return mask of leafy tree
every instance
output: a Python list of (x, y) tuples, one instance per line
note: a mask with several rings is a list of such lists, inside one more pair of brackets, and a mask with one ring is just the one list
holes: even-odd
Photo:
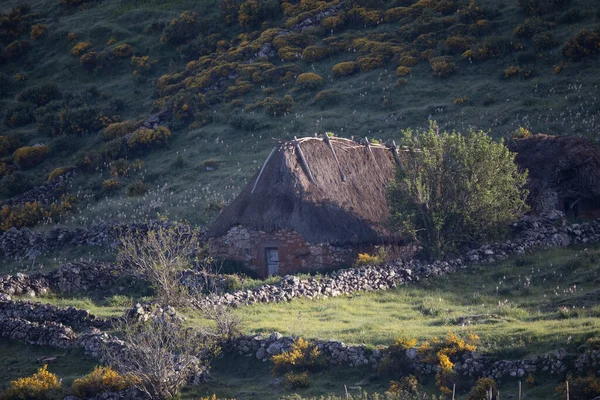
[(484, 132), (471, 130), (464, 135), (454, 132), (440, 132), (436, 124), (432, 123), (427, 131), (419, 134), (410, 130), (404, 131), (404, 144), (408, 150), (402, 158), (402, 165), (398, 170), (396, 179), (390, 187), (389, 195), (392, 218), (392, 226), (410, 234), (423, 248), (427, 257), (436, 258), (451, 254), (463, 247), (498, 238), (507, 232), (507, 226), (527, 209), (525, 202), (527, 192), (524, 188), (528, 172), (522, 172), (514, 162), (514, 156), (502, 142), (496, 142)]

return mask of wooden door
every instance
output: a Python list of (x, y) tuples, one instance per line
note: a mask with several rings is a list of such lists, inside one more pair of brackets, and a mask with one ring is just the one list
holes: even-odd
[(277, 275), (279, 268), (279, 257), (277, 248), (265, 248), (265, 254), (267, 266), (267, 276)]

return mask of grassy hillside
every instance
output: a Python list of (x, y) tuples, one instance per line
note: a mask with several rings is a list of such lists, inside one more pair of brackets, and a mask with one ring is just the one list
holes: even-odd
[[(0, 200), (12, 197), (74, 166), (78, 174), (68, 193), (54, 209), (28, 211), (33, 217), (4, 225), (32, 225), (43, 220), (71, 224), (85, 224), (106, 219), (128, 221), (144, 220), (163, 214), (201, 224), (211, 220), (219, 209), (241, 189), (277, 140), (334, 130), (337, 135), (386, 139), (396, 137), (401, 128), (424, 126), (434, 118), (445, 128), (462, 130), (475, 126), (503, 138), (522, 125), (533, 132), (583, 135), (596, 139), (600, 106), (597, 98), (599, 37), (593, 31), (600, 26), (600, 12), (594, 0), (536, 1), (397, 0), (309, 1), (296, 2), (220, 0), (199, 2), (185, 1), (58, 0), (16, 1), (2, 2), (0, 78), (0, 176)], [(160, 122), (170, 133), (138, 130), (147, 116), (165, 109), (170, 115)], [(18, 148), (38, 144), (49, 146), (45, 151), (26, 149), (13, 156)], [(261, 50), (271, 56), (258, 59)]]

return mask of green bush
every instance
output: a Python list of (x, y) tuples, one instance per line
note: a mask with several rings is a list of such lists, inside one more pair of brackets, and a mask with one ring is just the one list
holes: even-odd
[(25, 54), (28, 50), (30, 46), (29, 41), (23, 40), (17, 40), (10, 43), (6, 46), (5, 51), (6, 57), (10, 60), (15, 59)]
[(53, 100), (59, 99), (62, 96), (56, 84), (49, 83), (51, 84), (44, 84), (37, 86), (31, 87), (24, 90), (17, 96), (17, 100), (21, 102), (27, 102), (32, 103), (38, 106), (42, 106), (48, 103)]
[(18, 149), (13, 153), (13, 159), (16, 165), (24, 167), (31, 167), (35, 166), (45, 159), (49, 155), (50, 151), (50, 147), (43, 145), (39, 145), (35, 146), (25, 146)]
[(285, 95), (283, 98), (273, 97), (268, 97), (258, 104), (264, 107), (265, 113), (269, 115), (280, 116), (291, 112), (294, 102), (293, 98), (289, 95)]
[(136, 150), (160, 146), (167, 142), (171, 135), (169, 128), (165, 127), (158, 127), (154, 129), (141, 128), (133, 133), (127, 141), (127, 144), (130, 149)]
[(562, 54), (569, 59), (576, 61), (600, 52), (600, 34), (594, 31), (588, 31), (584, 29), (579, 32), (575, 37), (564, 45), (562, 49)]
[(405, 153), (407, 158), (390, 189), (390, 203), (393, 224), (402, 232), (409, 234), (422, 245), (427, 256), (437, 258), (452, 254), (466, 245), (479, 244), (488, 240), (501, 237), (506, 232), (509, 223), (520, 216), (527, 208), (525, 201), (528, 192), (523, 188), (528, 174), (520, 172), (514, 161), (514, 156), (502, 142), (497, 143), (484, 132), (469, 131), (465, 136), (457, 133), (439, 133), (436, 125), (432, 124), (428, 130), (419, 135), (409, 130), (404, 132), (404, 142), (412, 151)]
[(0, 399), (5, 400), (43, 400), (48, 399), (50, 395), (58, 391), (61, 387), (62, 383), (55, 374), (48, 372), (46, 364), (30, 377), (22, 378), (10, 382), (10, 386), (4, 391), (0, 393)]
[(135, 378), (123, 376), (109, 367), (97, 366), (93, 371), (81, 378), (76, 379), (73, 383), (73, 392), (77, 397), (84, 398), (90, 398), (95, 396), (100, 393), (107, 392), (116, 392), (124, 390), (132, 386), (136, 382)]
[(302, 57), (305, 61), (312, 62), (320, 60), (326, 58), (330, 53), (328, 48), (323, 46), (309, 46), (304, 49), (302, 53)]
[(479, 378), (467, 397), (467, 400), (477, 400), (486, 399), (490, 396), (488, 394), (492, 389), (492, 393), (497, 393), (497, 387), (496, 383), (493, 379), (489, 378)]
[(335, 77), (341, 77), (351, 75), (357, 72), (358, 70), (358, 66), (356, 62), (352, 61), (347, 61), (349, 62), (345, 62), (339, 63), (333, 66), (332, 71), (332, 72)]
[(316, 94), (315, 99), (314, 98), (315, 103), (321, 106), (330, 105), (338, 104), (341, 98), (341, 93), (336, 90), (325, 90)]
[(309, 376), (307, 371), (301, 372), (296, 372), (290, 371), (285, 374), (285, 383), (288, 388), (294, 390), (292, 389), (306, 388), (310, 387), (310, 383)]
[(432, 72), (435, 77), (444, 78), (449, 76), (453, 74), (456, 70), (456, 65), (452, 57), (446, 56), (440, 57), (434, 57), (429, 60), (432, 70)]
[(103, 135), (105, 140), (111, 140), (125, 136), (130, 133), (134, 132), (136, 128), (136, 124), (128, 120), (121, 122), (113, 123), (104, 128)]
[(136, 196), (141, 196), (147, 193), (150, 189), (150, 185), (147, 184), (140, 180), (139, 180), (130, 184), (127, 188), (127, 195), (131, 197)]
[(17, 127), (27, 125), (35, 121), (33, 110), (33, 106), (28, 103), (22, 103), (8, 109), (4, 117), (4, 122), (6, 126), (11, 127)]
[(0, 156), (11, 153), (17, 148), (20, 146), (20, 142), (19, 138), (15, 135), (10, 135), (8, 136), (0, 136)]
[(313, 90), (318, 88), (323, 85), (323, 78), (319, 75), (315, 73), (310, 72), (304, 73), (298, 76), (296, 80), (296, 87), (303, 90)]

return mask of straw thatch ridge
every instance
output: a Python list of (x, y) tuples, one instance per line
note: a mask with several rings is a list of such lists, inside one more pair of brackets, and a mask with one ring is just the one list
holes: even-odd
[(509, 148), (516, 153), (515, 162), (523, 168), (529, 170), (529, 178), (528, 187), (530, 191), (530, 203), (535, 207), (539, 201), (538, 197), (543, 196), (544, 191), (550, 189), (560, 194), (561, 198), (570, 197), (576, 199), (600, 199), (600, 152), (597, 147), (588, 140), (580, 137), (567, 137), (537, 134), (527, 138), (515, 139), (509, 142)]
[[(328, 144), (322, 138), (303, 138), (296, 141), (282, 143), (277, 147), (264, 167), (260, 179), (256, 183), (257, 173), (230, 206), (225, 209), (208, 231), (208, 237), (224, 236), (233, 226), (240, 225), (252, 230), (270, 232), (277, 230), (297, 231), (308, 243), (355, 244), (371, 244), (398, 243), (399, 239), (386, 228), (389, 212), (387, 202), (387, 189), (396, 172), (396, 161), (392, 150), (382, 145), (363, 145), (347, 139), (329, 138), (337, 156), (337, 161)], [(298, 146), (305, 160), (305, 166), (299, 153)], [(314, 182), (309, 179), (308, 169), (312, 175)]]

